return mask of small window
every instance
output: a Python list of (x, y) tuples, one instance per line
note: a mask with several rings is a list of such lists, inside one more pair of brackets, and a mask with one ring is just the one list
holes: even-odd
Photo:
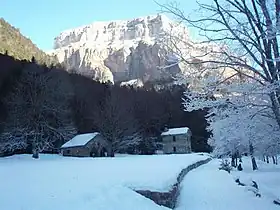
[(67, 149), (66, 152), (66, 154), (70, 154), (70, 149)]
[(173, 142), (176, 142), (176, 138), (177, 137), (173, 136)]
[(176, 147), (173, 147), (173, 152), (176, 153)]

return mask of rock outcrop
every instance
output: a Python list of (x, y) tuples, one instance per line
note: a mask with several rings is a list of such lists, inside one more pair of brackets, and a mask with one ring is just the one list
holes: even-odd
[[(159, 66), (169, 65), (171, 61), (168, 58), (170, 52), (164, 48), (165, 38), (173, 26), (173, 22), (163, 15), (158, 15), (154, 16), (148, 16), (126, 21), (96, 22), (89, 25), (62, 32), (59, 36), (55, 38), (54, 49), (51, 54), (56, 55), (60, 62), (64, 64), (69, 70), (75, 71), (101, 81), (124, 81), (136, 79), (140, 79), (144, 82), (148, 80), (155, 80), (175, 74), (181, 71), (179, 65), (173, 65), (169, 68), (160, 69)], [(188, 37), (186, 29), (180, 25), (179, 30)]]

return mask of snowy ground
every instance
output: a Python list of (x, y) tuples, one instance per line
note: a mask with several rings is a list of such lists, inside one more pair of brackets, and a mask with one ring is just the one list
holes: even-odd
[[(242, 163), (243, 171), (240, 172), (235, 170), (232, 173), (234, 177), (235, 178), (239, 178), (241, 182), (245, 183), (246, 184), (251, 183), (252, 180), (256, 181), (258, 185), (259, 189), (259, 191), (263, 197), (272, 201), (276, 199), (280, 199), (280, 165), (268, 164), (260, 160), (257, 160), (258, 167), (259, 169), (255, 171), (252, 170), (251, 162), (250, 158), (249, 158), (244, 157)], [(279, 208), (280, 210), (280, 205)]]
[(0, 209), (7, 210), (75, 210), (79, 209), (84, 210), (138, 210), (157, 210), (168, 209), (157, 205), (152, 201), (134, 192), (132, 189), (145, 189), (161, 191), (168, 191), (175, 182), (178, 175), (182, 169), (195, 162), (208, 157), (196, 154), (190, 154), (188, 155), (165, 155), (143, 156), (133, 156), (110, 158), (79, 158), (63, 157), (56, 155), (41, 155), (39, 160), (32, 159), (30, 155), (18, 155), (0, 159), (0, 174), (1, 186)]
[[(181, 185), (182, 189), (178, 201), (176, 210), (184, 210), (188, 209), (193, 210), (237, 210), (235, 209), (244, 210), (280, 210), (279, 206), (272, 203), (271, 199), (264, 197), (259, 198), (255, 196), (253, 192), (248, 191), (248, 188), (239, 186), (233, 181), (236, 176), (236, 171), (229, 175), (227, 172), (218, 170), (220, 160), (212, 160), (211, 162), (196, 169), (187, 174)], [(278, 174), (278, 183), (274, 183), (276, 176), (270, 176), (275, 178), (269, 181), (270, 177), (266, 177), (267, 183), (263, 178), (268, 175), (265, 169), (256, 173), (244, 172), (240, 172), (238, 176), (242, 177), (242, 173), (246, 176), (247, 173), (247, 178), (251, 176), (259, 179), (258, 181), (262, 180), (259, 184), (262, 190), (261, 184), (266, 183), (268, 188), (276, 189), (276, 186), (279, 186), (279, 173)], [(248, 162), (244, 164), (247, 170)], [(275, 185), (270, 185), (272, 181)], [(278, 188), (278, 194), (279, 192), (279, 187)]]

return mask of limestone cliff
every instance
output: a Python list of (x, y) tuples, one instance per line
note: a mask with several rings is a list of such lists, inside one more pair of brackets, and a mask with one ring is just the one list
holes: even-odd
[[(64, 64), (69, 70), (73, 70), (101, 81), (123, 81), (135, 79), (141, 79), (142, 81), (153, 80), (172, 75), (181, 71), (178, 64), (164, 70), (156, 67), (171, 64), (167, 57), (170, 53), (163, 46), (163, 41), (167, 34), (172, 29), (172, 22), (165, 15), (157, 15), (155, 16), (148, 16), (125, 21), (95, 22), (89, 25), (62, 32), (59, 36), (55, 38), (54, 49), (51, 53), (57, 56), (60, 62)], [(184, 27), (180, 27), (180, 31), (186, 31)]]

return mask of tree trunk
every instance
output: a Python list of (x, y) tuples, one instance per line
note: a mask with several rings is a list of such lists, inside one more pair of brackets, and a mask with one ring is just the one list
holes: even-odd
[(249, 142), (249, 147), (250, 157), (251, 155), (252, 168), (253, 170), (257, 170), (258, 169), (256, 161), (254, 155), (253, 157), (254, 151), (254, 149), (252, 144), (250, 143)]
[(266, 159), (264, 155), (263, 156), (263, 161), (266, 162)]
[(275, 160), (275, 156), (272, 156), (273, 165), (274, 164), (276, 164)]
[(275, 156), (275, 164), (278, 165), (278, 158), (279, 157)]
[(33, 155), (32, 153), (32, 158), (38, 159), (39, 158), (39, 154), (38, 151), (34, 150), (32, 151)]
[(258, 168), (256, 161), (254, 156), (253, 155), (251, 156), (252, 166), (253, 170), (257, 170)]
[(108, 156), (110, 157), (114, 157), (115, 155), (114, 154), (114, 150), (111, 143), (108, 145)]
[(272, 109), (275, 116), (276, 121), (279, 127), (280, 127), (280, 107), (278, 99), (277, 101), (278, 96), (277, 98), (277, 93), (272, 93), (271, 92), (270, 97), (272, 104)]
[(269, 156), (266, 156), (266, 161), (269, 165)]
[(33, 140), (32, 145), (32, 158), (38, 159), (39, 157), (39, 153), (38, 149), (37, 149), (35, 144)]
[(235, 163), (235, 159), (233, 155), (231, 158), (231, 165), (232, 167), (236, 167)]
[(115, 157), (114, 151), (113, 150), (110, 157)]

